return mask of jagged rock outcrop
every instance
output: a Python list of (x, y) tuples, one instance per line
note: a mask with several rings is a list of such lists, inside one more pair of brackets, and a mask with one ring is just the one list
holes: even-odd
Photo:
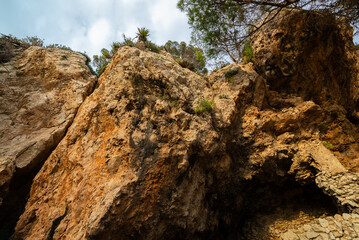
[(274, 20), (266, 24), (253, 36), (252, 41), (255, 58), (255, 68), (261, 75), (265, 77), (270, 88), (283, 94), (293, 94), (301, 97), (305, 100), (311, 100), (320, 105), (326, 116), (320, 127), (321, 138), (348, 169), (356, 170), (359, 163), (359, 133), (352, 123), (358, 123), (359, 115), (359, 84), (358, 67), (359, 59), (352, 40), (354, 30), (341, 19), (338, 19), (326, 12), (296, 11), (283, 11)]
[(15, 212), (19, 205), (24, 206), (24, 202), (29, 190), (32, 179), (50, 154), (63, 137), (74, 118), (79, 107), (85, 98), (92, 90), (96, 80), (96, 76), (92, 74), (86, 65), (86, 58), (81, 54), (65, 50), (55, 49), (46, 49), (38, 47), (31, 47), (21, 51), (17, 47), (10, 58), (0, 64), (0, 188), (0, 205), (5, 204), (0, 209), (0, 223), (8, 222), (7, 217)]
[[(356, 108), (354, 75), (345, 73), (339, 80), (339, 69), (335, 70), (328, 84), (323, 78), (310, 80), (310, 76), (320, 75), (312, 69), (299, 77), (297, 70), (291, 71), (289, 75), (271, 74), (267, 76), (261, 68), (277, 66), (282, 60), (282, 55), (260, 54), (262, 50), (275, 48), (266, 39), (267, 34), (258, 34), (257, 39), (263, 46), (254, 44), (254, 51), (258, 59), (254, 66), (234, 63), (206, 77), (202, 77), (186, 69), (181, 68), (171, 57), (128, 47), (120, 48), (99, 80), (99, 86), (84, 102), (65, 136), (47, 160), (33, 182), (25, 211), (19, 219), (12, 239), (262, 239), (269, 239), (263, 227), (257, 235), (246, 235), (243, 226), (259, 213), (272, 212), (278, 207), (304, 199), (312, 205), (326, 198), (319, 187), (326, 189), (333, 176), (347, 173), (348, 168), (355, 171), (359, 165), (354, 159), (358, 154), (358, 127), (355, 121)], [(320, 33), (306, 35), (308, 41), (317, 52), (323, 51), (320, 56), (331, 56), (333, 49), (325, 47), (317, 47), (316, 39), (323, 39)], [(357, 64), (355, 55), (348, 61), (348, 48), (338, 45), (343, 52), (337, 55), (337, 61), (346, 63), (343, 69), (348, 71)], [(327, 90), (344, 82), (343, 89), (338, 89), (327, 95), (313, 86), (315, 80)], [(297, 39), (297, 32), (286, 31), (281, 36)], [(322, 171), (330, 176), (322, 181), (317, 181)], [(308, 45), (294, 45), (301, 51), (309, 49)], [(305, 68), (302, 61), (296, 61), (297, 69)], [(328, 61), (328, 69), (335, 69), (334, 62)], [(299, 20), (298, 29), (304, 26)], [(317, 19), (308, 17), (310, 23)], [(295, 86), (303, 81), (300, 89)], [(316, 60), (322, 64), (323, 57)], [(342, 39), (338, 44), (347, 43)], [(301, 204), (295, 208), (301, 210)], [(280, 231), (275, 237), (280, 238)], [(264, 33), (270, 29), (264, 28)]]
[(272, 89), (282, 92), (293, 93), (304, 98), (306, 100), (312, 100), (317, 103), (321, 104), (328, 103), (341, 105), (355, 118), (359, 119), (359, 89), (358, 70), (355, 66), (358, 62), (353, 41), (353, 29), (343, 19), (339, 19), (327, 12), (315, 11), (291, 11), (287, 10), (279, 13), (273, 13), (265, 19), (269, 19), (276, 15), (275, 19), (263, 25), (260, 31), (257, 31), (252, 38), (252, 42), (255, 58), (254, 62), (257, 71), (266, 78), (268, 83)]

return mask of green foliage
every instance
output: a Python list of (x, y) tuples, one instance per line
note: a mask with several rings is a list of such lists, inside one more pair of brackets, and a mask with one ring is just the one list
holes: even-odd
[(218, 98), (223, 99), (229, 99), (229, 95), (227, 94), (220, 94), (218, 97)]
[(166, 95), (161, 95), (158, 97), (162, 100), (170, 100), (170, 96), (165, 94)]
[(163, 47), (167, 52), (171, 54), (182, 67), (187, 68), (193, 71), (200, 73), (206, 74), (208, 71), (205, 67), (206, 63), (206, 59), (204, 55), (204, 51), (202, 49), (195, 47), (192, 45), (188, 45), (184, 42), (179, 43), (175, 41), (167, 41), (165, 45)]
[(246, 63), (253, 62), (254, 60), (253, 50), (251, 44), (250, 40), (247, 40), (244, 45), (243, 47), (242, 56), (244, 63)]
[(227, 70), (224, 74), (226, 79), (228, 80), (230, 79), (237, 74), (238, 74), (238, 70), (236, 69), (229, 69), (231, 70)]
[(123, 36), (123, 42), (120, 43), (120, 46), (125, 46), (134, 47), (135, 45), (133, 41), (133, 39), (126, 37), (124, 33)]
[(107, 66), (110, 62), (112, 58), (116, 53), (118, 49), (122, 46), (122, 43), (118, 42), (113, 42), (111, 45), (111, 50), (104, 48), (101, 51), (101, 55), (94, 55), (93, 58), (93, 65), (94, 65), (96, 69), (95, 71), (98, 76), (100, 76), (105, 70)]
[(92, 60), (91, 59), (86, 53), (87, 52), (78, 52), (81, 54), (86, 58), (86, 64), (89, 69), (90, 69), (91, 73), (96, 74), (97, 76), (97, 72), (93, 70), (93, 68), (91, 64)]
[(150, 41), (146, 42), (146, 49), (149, 49), (147, 50), (157, 53), (161, 52), (160, 51), (160, 47), (158, 46), (154, 43)]
[(99, 77), (105, 70), (107, 66), (119, 48), (125, 46), (136, 47), (139, 42), (143, 48), (156, 53), (160, 53), (161, 49), (165, 49), (167, 52), (171, 53), (179, 64), (183, 67), (188, 68), (199, 73), (205, 74), (209, 71), (205, 68), (206, 60), (203, 50), (195, 47), (191, 45), (187, 45), (185, 42), (181, 42), (181, 43), (169, 41), (163, 46), (159, 46), (152, 42), (148, 40), (149, 34), (149, 30), (145, 28), (138, 28), (137, 36), (138, 42), (134, 44), (133, 39), (127, 37), (123, 34), (123, 42), (114, 42), (112, 45), (110, 50), (103, 48), (100, 55), (93, 55), (93, 64), (96, 68), (96, 72)]
[(331, 150), (332, 149), (334, 148), (333, 144), (329, 143), (331, 142), (323, 141), (322, 143), (326, 148)]
[(14, 55), (14, 50), (15, 50), (17, 46), (21, 45), (21, 42), (17, 39), (15, 37), (15, 39), (10, 35), (11, 36), (2, 35), (1, 33), (0, 42), (0, 64), (3, 63), (10, 61)]
[(68, 59), (66, 55), (62, 55), (61, 58), (61, 60), (67, 60)]
[(208, 101), (207, 99), (198, 99), (198, 105), (194, 108), (196, 109), (194, 109), (196, 113), (208, 112), (212, 111), (213, 106), (214, 102), (213, 100)]
[(35, 36), (31, 37), (27, 36), (27, 37), (21, 40), (26, 43), (27, 43), (32, 46), (36, 46), (43, 47), (44, 45), (44, 40), (39, 38), (40, 37)]
[(46, 48), (54, 48), (66, 50), (71, 50), (71, 51), (73, 50), (69, 47), (61, 44), (49, 44), (51, 45), (47, 45)]
[(138, 41), (147, 42), (148, 40), (148, 38), (150, 34), (149, 35), (149, 30), (143, 27), (141, 28), (137, 28), (137, 33), (136, 33)]
[(104, 72), (106, 68), (109, 63), (108, 57), (107, 59), (104, 55), (94, 55), (93, 58), (93, 63), (96, 68), (95, 70), (98, 76), (99, 76)]
[(183, 59), (177, 58), (176, 61), (181, 67), (186, 68), (192, 71), (196, 70), (195, 69), (194, 63), (191, 62), (187, 59)]
[[(252, 1), (244, 0), (179, 0), (177, 5), (179, 9), (187, 14), (189, 24), (192, 30), (192, 40), (206, 52), (207, 57), (218, 60), (226, 57), (230, 57), (232, 61), (238, 62), (241, 59), (247, 62), (251, 61), (251, 54), (248, 48), (245, 46), (251, 35), (259, 29), (253, 26), (261, 27), (266, 23), (274, 19), (270, 17), (265, 19), (262, 25), (258, 25), (259, 21), (268, 13), (290, 8), (310, 10), (321, 10), (321, 12), (329, 12), (339, 17), (344, 17), (347, 21), (352, 23), (358, 31), (359, 13), (359, 0), (353, 0), (277, 0)], [(242, 54), (244, 49), (244, 56)]]
[(193, 31), (192, 34), (192, 40), (202, 47), (205, 51), (207, 56), (212, 59), (219, 58), (224, 58), (224, 56), (229, 56), (232, 61), (238, 61), (241, 57), (241, 53), (243, 38), (243, 33), (247, 31), (248, 27), (245, 23), (245, 17), (249, 14), (247, 9), (243, 6), (235, 3), (236, 2), (227, 0), (223, 1), (219, 0), (179, 0), (178, 5), (179, 9), (187, 13), (189, 19), (189, 23)]
[(178, 100), (175, 100), (171, 101), (169, 105), (170, 107), (171, 108), (172, 108), (178, 105)]

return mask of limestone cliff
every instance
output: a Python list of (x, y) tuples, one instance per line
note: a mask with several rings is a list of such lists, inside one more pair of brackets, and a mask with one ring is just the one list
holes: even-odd
[[(336, 44), (320, 45), (324, 33), (319, 26), (305, 31), (305, 42), (297, 40), (298, 31), (288, 31), (285, 24), (289, 22), (300, 29), (317, 22), (316, 17), (309, 17), (302, 23), (296, 13), (281, 16), (284, 23), (267, 26), (252, 39), (256, 60), (254, 65), (234, 63), (205, 77), (182, 68), (169, 56), (127, 47), (120, 48), (98, 82), (98, 86), (82, 104), (66, 134), (51, 154), (33, 181), (25, 210), (17, 223), (12, 239), (279, 239), (300, 239), (340, 235), (352, 237), (359, 232), (334, 228), (332, 216), (339, 212), (355, 228), (358, 218), (359, 190), (356, 186), (359, 162), (357, 108), (357, 68), (358, 58), (353, 52), (349, 29), (344, 33), (335, 28), (332, 32), (325, 31)], [(267, 40), (275, 30), (282, 31), (274, 41)], [(288, 52), (281, 50), (288, 39), (292, 39)], [(326, 66), (329, 76), (320, 66)], [(336, 61), (323, 61), (336, 57)], [(347, 183), (352, 187), (342, 187)], [(307, 50), (312, 49), (314, 56)], [(304, 227), (295, 229), (305, 223)], [(343, 63), (339, 68), (336, 64)]]
[(69, 51), (57, 49), (46, 49), (38, 47), (31, 47), (23, 51), (16, 51), (15, 56), (0, 65), (0, 177), (0, 205), (5, 204), (0, 209), (0, 216), (1, 222), (8, 222), (7, 217), (15, 212), (20, 208), (19, 203), (24, 201), (33, 177), (53, 150), (63, 137), (74, 118), (78, 108), (86, 96), (93, 90), (96, 78), (86, 66), (86, 58), (80, 54)]

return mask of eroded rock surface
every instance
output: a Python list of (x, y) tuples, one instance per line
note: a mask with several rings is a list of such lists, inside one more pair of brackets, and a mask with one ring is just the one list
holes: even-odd
[[(25, 202), (26, 193), (20, 193), (23, 187), (30, 184), (34, 176), (51, 152), (63, 137), (67, 129), (71, 124), (79, 107), (85, 98), (93, 89), (96, 79), (86, 65), (86, 58), (78, 53), (57, 49), (46, 49), (38, 47), (31, 47), (19, 53), (8, 61), (0, 64), (0, 197), (0, 203), (9, 204), (1, 208), (0, 220), (6, 222), (5, 218), (14, 213), (20, 202)], [(14, 188), (11, 197), (7, 196), (11, 183)], [(7, 211), (12, 208), (11, 212)]]
[[(328, 13), (323, 12), (301, 11), (291, 11), (282, 11), (276, 16), (274, 20), (267, 23), (252, 37), (252, 41), (255, 58), (254, 63), (258, 72), (266, 78), (268, 83), (272, 89), (283, 92), (292, 93), (302, 97), (306, 100), (310, 99), (317, 103), (323, 104), (324, 102), (336, 103), (344, 107), (350, 115), (359, 118), (358, 112), (359, 110), (359, 89), (358, 70), (355, 66), (358, 62), (353, 42), (351, 40), (353, 37), (353, 29), (343, 21)], [(270, 15), (266, 19), (274, 17)]]
[[(25, 211), (17, 223), (13, 239), (250, 239), (249, 235), (243, 235), (242, 226), (248, 219), (260, 213), (273, 212), (278, 208), (309, 195), (309, 201), (320, 201), (326, 197), (319, 187), (326, 189), (325, 185), (332, 178), (316, 183), (322, 171), (336, 177), (358, 168), (358, 127), (355, 120), (356, 109), (354, 71), (339, 77), (334, 61), (326, 63), (335, 72), (327, 83), (322, 77), (318, 80), (324, 90), (318, 90), (313, 83), (319, 73), (314, 69), (299, 77), (297, 70), (291, 71), (289, 75), (263, 74), (260, 69), (266, 65), (277, 66), (282, 59), (280, 54), (273, 58), (273, 53), (260, 55), (260, 49), (271, 49), (272, 43), (264, 39), (259, 45), (253, 44), (260, 63), (246, 65), (234, 63), (206, 77), (202, 77), (186, 69), (181, 68), (171, 57), (127, 47), (120, 48), (109, 66), (99, 80), (99, 86), (83, 103), (66, 135), (48, 159), (34, 181)], [(343, 52), (335, 55), (330, 44), (320, 49), (315, 48), (318, 39), (323, 39), (319, 33), (306, 35), (308, 41), (318, 53), (324, 51), (317, 61), (323, 64), (321, 56), (337, 56), (337, 60), (345, 62), (344, 71), (357, 64), (355, 56), (349, 59), (344, 39), (339, 31), (334, 30), (331, 40), (338, 38), (339, 47)], [(286, 31), (281, 36), (297, 39), (297, 32)], [(296, 45), (294, 49), (310, 49), (307, 45)], [(263, 234), (252, 239), (269, 239)], [(334, 89), (333, 93), (323, 94), (330, 88)], [(295, 86), (304, 80), (300, 90)], [(309, 21), (315, 22), (316, 18), (307, 17)], [(303, 62), (297, 60), (298, 70)], [(267, 63), (266, 58), (275, 63)], [(344, 89), (338, 88), (340, 82)]]

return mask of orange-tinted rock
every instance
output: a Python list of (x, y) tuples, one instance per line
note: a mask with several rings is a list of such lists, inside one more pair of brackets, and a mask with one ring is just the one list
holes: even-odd
[(15, 174), (20, 182), (25, 174), (33, 174), (43, 163), (65, 134), (66, 130), (71, 124), (79, 107), (87, 95), (92, 91), (96, 78), (86, 66), (86, 58), (78, 53), (57, 49), (46, 49), (38, 47), (30, 47), (21, 54), (14, 57), (10, 62), (4, 63), (0, 66), (0, 174), (0, 205), (7, 194), (10, 182)]
[[(312, 188), (317, 173), (337, 174), (347, 171), (341, 163), (340, 145), (356, 157), (359, 151), (355, 149), (357, 127), (347, 112), (354, 109), (344, 104), (353, 102), (352, 95), (346, 99), (341, 89), (318, 102), (307, 93), (316, 90), (314, 85), (304, 95), (296, 88), (277, 86), (273, 78), (258, 75), (251, 64), (246, 65), (234, 63), (206, 77), (201, 76), (181, 67), (169, 56), (122, 46), (99, 80), (99, 86), (83, 103), (66, 135), (47, 160), (32, 184), (31, 193), (25, 211), (18, 221), (13, 239), (224, 239), (228, 238), (243, 239), (240, 227), (251, 216), (264, 209), (272, 210), (284, 203), (297, 200), (308, 182)], [(279, 81), (284, 82), (291, 78), (280, 75)], [(330, 149), (335, 139), (338, 143)], [(322, 95), (321, 91), (313, 95)]]
[(282, 92), (293, 93), (304, 98), (322, 104), (326, 102), (335, 103), (344, 106), (348, 113), (359, 119), (359, 90), (358, 69), (356, 65), (358, 62), (358, 58), (355, 53), (355, 48), (353, 42), (353, 29), (341, 19), (339, 19), (329, 13), (308, 11), (282, 11), (271, 21), (263, 25), (260, 31), (257, 31), (252, 38), (252, 42), (255, 58), (254, 62), (256, 68), (260, 74), (266, 78), (271, 89)]

